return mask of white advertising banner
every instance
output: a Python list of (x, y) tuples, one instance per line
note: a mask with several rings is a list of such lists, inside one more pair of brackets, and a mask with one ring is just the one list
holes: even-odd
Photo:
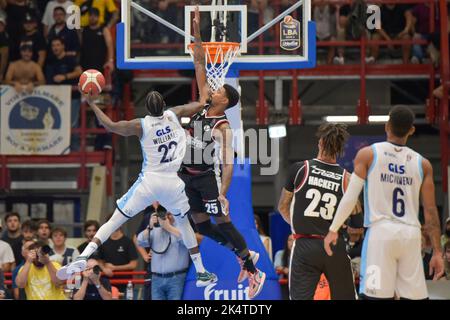
[(58, 155), (66, 153), (69, 149), (70, 145), (71, 112), (71, 86), (37, 86), (31, 94), (25, 93), (18, 93), (12, 86), (1, 86), (0, 90), (1, 94), (1, 112), (0, 153), (7, 155)]

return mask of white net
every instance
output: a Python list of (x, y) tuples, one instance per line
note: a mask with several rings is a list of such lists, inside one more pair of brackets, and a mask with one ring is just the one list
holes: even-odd
[[(215, 92), (225, 84), (225, 79), (229, 69), (233, 63), (236, 56), (238, 55), (240, 47), (238, 43), (203, 43), (203, 47), (205, 52), (205, 58), (206, 74), (208, 83), (212, 91)], [(191, 56), (193, 57), (193, 47), (189, 47)]]

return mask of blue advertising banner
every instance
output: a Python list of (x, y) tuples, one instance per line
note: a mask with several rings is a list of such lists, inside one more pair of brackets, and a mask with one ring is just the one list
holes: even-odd
[[(230, 209), (231, 219), (237, 228), (243, 235), (250, 249), (260, 253), (260, 257), (256, 267), (266, 273), (266, 281), (263, 289), (256, 299), (261, 300), (277, 300), (281, 299), (281, 293), (277, 275), (266, 251), (260, 239), (254, 223), (252, 203), (251, 184), (251, 175), (250, 160), (245, 158), (245, 163), (241, 164), (235, 163), (234, 170), (233, 179), (227, 196), (230, 202)], [(210, 272), (214, 272), (219, 278), (218, 282), (203, 288), (196, 288), (195, 269), (191, 266), (186, 280), (183, 297), (186, 300), (248, 300), (248, 279), (241, 284), (236, 283), (240, 271), (240, 267), (236, 257), (231, 251), (221, 246), (212, 240), (205, 237), (200, 246), (200, 248), (205, 266)]]
[(338, 159), (338, 163), (349, 172), (353, 172), (353, 162), (356, 155), (359, 150), (365, 147), (375, 143), (385, 141), (385, 136), (351, 136), (348, 140), (345, 146), (344, 155), (342, 158)]
[(23, 93), (18, 93), (12, 86), (3, 86), (0, 88), (1, 94), (1, 142), (0, 153), (12, 155), (57, 155), (62, 154), (70, 147), (70, 132), (71, 86), (44, 86), (36, 87), (31, 94)]

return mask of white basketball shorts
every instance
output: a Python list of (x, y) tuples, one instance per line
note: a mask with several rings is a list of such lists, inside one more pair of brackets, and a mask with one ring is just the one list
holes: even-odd
[(140, 174), (136, 181), (126, 194), (121, 197), (117, 202), (118, 209), (125, 215), (132, 218), (154, 202), (157, 201), (171, 213), (176, 216), (186, 214), (190, 208), (188, 203), (188, 199), (185, 193), (185, 184), (178, 176), (176, 172), (146, 172)]
[(360, 293), (372, 298), (393, 298), (395, 293), (398, 298), (415, 299), (426, 299), (428, 296), (423, 265), (421, 250), (421, 232), (420, 228), (400, 223), (387, 220), (383, 220), (373, 224), (368, 230), (364, 240), (361, 258), (360, 279)]

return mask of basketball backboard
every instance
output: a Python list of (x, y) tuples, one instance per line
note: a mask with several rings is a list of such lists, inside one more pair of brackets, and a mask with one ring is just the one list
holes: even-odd
[[(240, 53), (231, 68), (238, 70), (276, 70), (311, 68), (315, 66), (316, 55), (315, 50), (315, 24), (311, 20), (310, 0), (295, 1), (243, 0), (213, 1), (200, 1), (202, 41), (231, 41), (240, 43)], [(193, 69), (193, 64), (187, 46), (193, 41), (191, 25), (195, 8), (189, 1), (174, 1), (169, 6), (161, 5), (159, 1), (149, 0), (122, 0), (122, 22), (117, 25), (117, 63), (119, 68), (126, 69)]]

